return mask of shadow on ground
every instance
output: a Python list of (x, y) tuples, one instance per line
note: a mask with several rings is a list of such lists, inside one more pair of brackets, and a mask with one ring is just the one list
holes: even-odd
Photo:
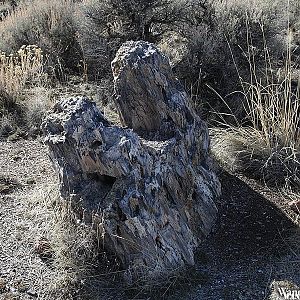
[(287, 249), (283, 240), (286, 235), (295, 225), (276, 205), (254, 190), (246, 183), (240, 179), (226, 172), (221, 175), (222, 189), (222, 196), (220, 204), (220, 221), (219, 226), (212, 238), (212, 243), (214, 243), (215, 250), (223, 254), (224, 258), (227, 260), (250, 257), (257, 255), (278, 255), (285, 254)]
[(270, 287), (273, 281), (282, 281), (291, 283), (300, 286), (300, 275), (298, 271), (300, 266), (299, 257), (295, 257), (295, 255), (286, 241), (292, 229), (297, 226), (276, 206), (276, 194), (270, 195), (271, 199), (267, 199), (245, 182), (237, 177), (223, 171), (220, 175), (222, 186), (222, 197), (218, 202), (220, 214), (218, 224), (212, 234), (199, 248), (196, 255), (196, 268), (191, 269), (184, 274), (168, 281), (162, 289), (148, 295), (140, 293), (128, 295), (130, 299), (166, 299), (229, 300), (242, 299), (249, 300), (270, 299), (271, 292)]
[(273, 203), (277, 199), (267, 199), (253, 189), (250, 185), (233, 175), (223, 172), (220, 176), (222, 187), (222, 197), (219, 202), (220, 219), (214, 233), (202, 244), (197, 253), (196, 262), (196, 271), (205, 277), (206, 281), (187, 288), (183, 286), (174, 293), (169, 299), (207, 299), (229, 300), (242, 299), (248, 300), (259, 299), (270, 299), (270, 284), (275, 281), (283, 281), (300, 285), (300, 275), (298, 271), (300, 266), (299, 256), (291, 250), (289, 245), (286, 241), (292, 229), (297, 226)]

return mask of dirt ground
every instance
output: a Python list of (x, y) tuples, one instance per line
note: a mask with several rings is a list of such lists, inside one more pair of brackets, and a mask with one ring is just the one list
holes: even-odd
[[(300, 268), (299, 249), (296, 242), (300, 242), (299, 229), (299, 217), (288, 209), (287, 199), (251, 180), (222, 171), (220, 175), (224, 194), (218, 203), (220, 214), (218, 225), (196, 253), (196, 266), (184, 274), (169, 281), (164, 290), (160, 290), (153, 294), (135, 290), (129, 292), (125, 289), (117, 294), (112, 292), (110, 297), (108, 292), (105, 299), (194, 299), (230, 300), (283, 299), (277, 297), (276, 285), (287, 287), (300, 287)], [(38, 140), (30, 141), (21, 140), (14, 142), (0, 142), (0, 299), (54, 299), (49, 293), (49, 288), (59, 274), (36, 253), (35, 248), (36, 241), (48, 236), (53, 222), (53, 208), (46, 203), (40, 203), (42, 198), (36, 197), (37, 192), (47, 193), (47, 186), (56, 184), (56, 177), (52, 169), (45, 146)], [(103, 297), (95, 297), (89, 299), (104, 299)], [(75, 298), (83, 299), (79, 293)]]
[(43, 184), (53, 184), (55, 177), (52, 169), (49, 164), (49, 160), (46, 155), (46, 149), (37, 141), (19, 141), (17, 142), (0, 142), (0, 238), (0, 299), (33, 299), (39, 296), (46, 296), (44, 292), (45, 282), (50, 282), (52, 278), (56, 275), (34, 252), (34, 247), (36, 240), (40, 237), (45, 235), (49, 225), (47, 223), (50, 219), (48, 210), (40, 211), (43, 207), (42, 205), (38, 206), (39, 211), (36, 210), (36, 199), (32, 198), (32, 191), (38, 188), (42, 188)]
[(196, 269), (200, 274), (205, 275), (205, 282), (197, 286), (191, 287), (186, 296), (177, 299), (221, 299), (225, 300), (236, 299), (277, 299), (275, 286), (278, 284), (283, 287), (300, 287), (300, 266), (299, 253), (289, 242), (289, 238), (297, 234), (297, 226), (292, 220), (297, 217), (290, 212), (290, 216), (283, 212), (287, 202), (271, 191), (260, 186), (255, 182), (241, 177), (239, 178), (223, 171), (221, 178), (223, 195), (219, 204), (220, 210), (220, 222), (214, 232), (200, 248), (198, 252), (198, 260)]

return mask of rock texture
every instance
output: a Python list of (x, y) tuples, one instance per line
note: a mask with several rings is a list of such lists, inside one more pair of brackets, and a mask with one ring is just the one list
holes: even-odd
[(46, 142), (49, 146), (50, 154), (60, 178), (62, 195), (83, 208), (88, 221), (94, 222), (101, 217), (101, 227), (104, 231), (104, 246), (118, 256), (124, 267), (129, 280), (141, 276), (154, 277), (194, 263), (194, 250), (210, 231), (216, 219), (217, 211), (214, 200), (220, 193), (220, 184), (211, 168), (211, 161), (209, 155), (209, 139), (207, 127), (190, 106), (188, 96), (172, 73), (168, 59), (152, 44), (144, 42), (127, 42), (121, 47), (112, 63), (112, 67), (117, 95), (116, 102), (124, 128), (110, 123), (94, 103), (83, 97), (72, 98), (60, 101), (44, 121), (43, 128)]

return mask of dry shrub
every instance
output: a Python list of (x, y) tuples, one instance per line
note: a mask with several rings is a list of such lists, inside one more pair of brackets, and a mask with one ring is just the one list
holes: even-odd
[(48, 86), (43, 86), (36, 85), (38, 86), (33, 87), (29, 90), (26, 90), (25, 108), (24, 113), (25, 124), (24, 124), (27, 129), (28, 135), (32, 137), (35, 137), (41, 134), (41, 125), (43, 120), (51, 106), (54, 104), (53, 89)]
[[(253, 0), (251, 1), (206, 1), (206, 9), (200, 21), (192, 26), (185, 26), (179, 29), (180, 35), (184, 38), (187, 51), (181, 61), (175, 65), (175, 70), (179, 78), (189, 86), (199, 86), (199, 99), (204, 99), (205, 104), (204, 111), (208, 117), (212, 117), (209, 113), (210, 108), (221, 111), (227, 111), (227, 107), (219, 97), (206, 86), (209, 85), (220, 94), (232, 111), (241, 119), (245, 116), (245, 112), (241, 107), (240, 97), (234, 92), (241, 89), (239, 75), (246, 81), (250, 82), (248, 55), (248, 45), (251, 45), (252, 56), (257, 68), (257, 76), (264, 79), (264, 74), (259, 71), (265, 67), (265, 55), (264, 50), (266, 41), (269, 49), (269, 54), (274, 63), (274, 67), (281, 64), (286, 52), (287, 26), (296, 28), (297, 18), (299, 21), (299, 10), (293, 9), (298, 5), (297, 1), (291, 0), (289, 8), (285, 2), (279, 1), (272, 2), (261, 0)], [(294, 16), (290, 21), (288, 26), (288, 18), (289, 14)], [(292, 60), (296, 61), (296, 55), (292, 55)], [(238, 67), (240, 75), (235, 71)], [(234, 56), (235, 64), (233, 63), (232, 56)]]
[[(207, 85), (221, 104), (222, 110), (217, 111), (215, 106), (213, 111), (216, 116), (215, 120), (224, 128), (214, 131), (213, 150), (217, 158), (236, 171), (241, 171), (253, 177), (265, 180), (269, 184), (282, 186), (286, 185), (296, 189), (300, 187), (299, 169), (300, 165), (300, 145), (299, 141), (300, 133), (300, 95), (299, 66), (294, 57), (294, 40), (290, 38), (291, 28), (296, 23), (290, 14), (299, 15), (300, 10), (294, 10), (295, 3), (291, 1), (289, 6), (284, 3), (274, 3), (275, 8), (272, 12), (269, 1), (254, 1), (237, 4), (232, 1), (227, 2), (230, 12), (244, 12), (243, 17), (232, 23), (236, 35), (227, 40), (227, 48), (232, 61), (230, 68), (235, 71), (233, 90), (229, 95), (224, 97), (223, 90), (216, 88), (210, 81)], [(245, 22), (243, 26), (237, 26), (241, 20)], [(231, 82), (226, 86), (230, 87)]]
[[(214, 153), (220, 159), (231, 163), (233, 167), (237, 170), (245, 172), (249, 175), (264, 179), (268, 183), (282, 186), (285, 185), (295, 188), (300, 188), (300, 179), (299, 175), (300, 161), (300, 79), (295, 83), (292, 77), (292, 68), (291, 53), (288, 49), (285, 66), (281, 73), (274, 73), (268, 51), (267, 46), (265, 49), (265, 71), (263, 80), (259, 79), (256, 73), (256, 68), (249, 49), (250, 82), (241, 82), (243, 90), (239, 93), (244, 97), (244, 109), (247, 115), (242, 123), (236, 118), (236, 126), (228, 125), (220, 113), (218, 114), (223, 120), (223, 124), (228, 128), (225, 130), (215, 130)], [(227, 148), (227, 153), (223, 151)], [(287, 45), (290, 50), (290, 44)]]
[(15, 118), (11, 115), (4, 115), (0, 116), (0, 137), (4, 137), (6, 138), (12, 134), (16, 131), (16, 122)]
[(13, 54), (7, 55), (4, 51), (0, 55), (0, 84), (1, 88), (5, 90), (8, 94), (14, 97), (20, 95), (27, 84), (34, 85), (42, 85), (46, 80), (46, 75), (43, 70), (44, 64), (42, 50), (38, 47), (34, 45), (29, 45), (27, 46), (23, 45), (20, 50), (18, 50), (17, 54)]
[(41, 0), (25, 1), (15, 9), (13, 13), (2, 22), (0, 22), (0, 49), (8, 53), (16, 51), (23, 45), (38, 45), (44, 51), (47, 56), (47, 65), (54, 69), (59, 78), (63, 78), (64, 74), (68, 69), (77, 71), (77, 65), (81, 57), (81, 51), (76, 38), (76, 29), (74, 17), (74, 11), (77, 4), (70, 0), (57, 0), (51, 1)]
[(299, 150), (290, 147), (273, 149), (268, 148), (264, 141), (261, 131), (258, 131), (250, 127), (232, 127), (228, 129), (216, 129), (212, 130), (212, 152), (215, 158), (224, 166), (234, 172), (239, 172), (256, 179), (263, 180), (267, 185), (280, 187), (289, 186), (295, 188), (299, 188), (299, 176), (298, 172), (300, 165), (300, 161)]
[(24, 116), (24, 107), (17, 101), (16, 97), (14, 97), (8, 93), (7, 93), (5, 89), (0, 86), (0, 138), (6, 138), (18, 131), (20, 126), (24, 125), (25, 121)]
[[(33, 45), (24, 46), (16, 53), (8, 55), (3, 52), (0, 55), (0, 115), (5, 125), (1, 126), (0, 136), (6, 137), (12, 134), (21, 128), (22, 130), (26, 130), (28, 135), (36, 134), (40, 132), (39, 128), (43, 117), (50, 105), (50, 101), (47, 88), (48, 84), (47, 75), (44, 71), (44, 59), (41, 48)], [(31, 92), (25, 92), (29, 90)]]
[(124, 1), (112, 0), (101, 1), (93, 0), (87, 0), (83, 2), (80, 16), (77, 18), (79, 26), (79, 39), (83, 49), (84, 57), (88, 65), (90, 76), (97, 78), (110, 75), (110, 63), (119, 47), (126, 41), (131, 40), (145, 40), (151, 42), (158, 43), (163, 39), (164, 35), (174, 31), (179, 32), (179, 27), (188, 26), (195, 21), (196, 15), (201, 15), (203, 10), (200, 4), (205, 1), (177, 0), (179, 1), (167, 0), (128, 0)]

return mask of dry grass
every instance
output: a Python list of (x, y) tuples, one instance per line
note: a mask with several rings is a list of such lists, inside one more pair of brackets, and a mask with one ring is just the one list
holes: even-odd
[(51, 2), (44, 0), (33, 0), (31, 1), (23, 1), (16, 10), (0, 24), (0, 34), (2, 38), (0, 41), (0, 49), (8, 53), (16, 51), (23, 45), (38, 45), (44, 51), (47, 56), (47, 70), (51, 75), (55, 75), (62, 79), (66, 78), (64, 72), (67, 68), (76, 68), (81, 56), (80, 52), (80, 48), (76, 40), (76, 29), (74, 12), (76, 4), (71, 0), (56, 0)]
[[(0, 128), (0, 135), (5, 137), (17, 131), (21, 127), (27, 127), (31, 133), (35, 133), (39, 131), (39, 126), (46, 110), (49, 106), (48, 98), (45, 100), (47, 81), (47, 75), (44, 71), (44, 57), (41, 49), (34, 45), (23, 46), (14, 54), (7, 55), (5, 52), (0, 53), (0, 116), (3, 122)], [(32, 97), (32, 91), (38, 91), (35, 89), (39, 87), (38, 102), (36, 101), (36, 97)], [(30, 90), (30, 97), (26, 91)]]
[(44, 84), (46, 80), (46, 75), (43, 70), (44, 66), (44, 61), (42, 51), (40, 48), (34, 45), (30, 45), (26, 46), (25, 45), (15, 54), (7, 54), (3, 52), (0, 55), (0, 87), (13, 97), (16, 97), (21, 94), (23, 90), (26, 86), (26, 84), (36, 85), (40, 86)]
[(258, 77), (259, 68), (255, 63), (255, 51), (252, 46), (252, 36), (247, 31), (248, 48), (246, 53), (249, 65), (250, 77), (250, 82), (246, 83), (242, 82), (243, 92), (246, 102), (246, 107), (247, 117), (250, 121), (254, 129), (260, 131), (265, 144), (269, 150), (286, 147), (298, 149), (300, 145), (299, 136), (300, 136), (299, 127), (300, 115), (299, 117), (300, 107), (300, 76), (296, 80), (292, 77), (293, 67), (298, 67), (293, 65), (291, 58), (291, 41), (289, 37), (290, 30), (288, 21), (286, 52), (285, 62), (282, 68), (276, 68), (272, 63), (266, 40), (264, 40), (264, 27), (263, 23), (260, 24), (264, 46), (264, 51), (265, 65), (262, 75)]
[[(299, 134), (299, 83), (295, 86), (293, 72), (291, 38), (287, 39), (287, 53), (286, 62), (279, 74), (277, 66), (272, 64), (272, 58), (264, 34), (263, 20), (269, 21), (269, 16), (278, 18), (278, 22), (285, 22), (286, 12), (276, 16), (269, 1), (256, 0), (250, 1), (219, 1), (214, 2), (215, 16), (202, 15), (205, 21), (191, 30), (190, 45), (181, 33), (167, 32), (161, 40), (160, 46), (171, 58), (175, 66), (179, 64), (190, 53), (188, 47), (192, 45), (198, 55), (195, 59), (187, 58), (191, 62), (190, 67), (195, 66), (195, 77), (198, 81), (189, 84), (190, 93), (196, 107), (200, 105), (202, 84), (208, 79), (212, 85), (223, 76), (221, 71), (235, 69), (234, 64), (223, 55), (226, 42), (223, 35), (230, 33), (240, 47), (243, 57), (248, 64), (248, 69), (238, 73), (242, 89), (239, 93), (244, 100), (242, 109), (247, 113), (246, 124), (238, 121), (236, 127), (231, 125), (224, 129), (214, 129), (212, 142), (215, 155), (232, 169), (244, 172), (273, 184), (299, 184), (298, 176), (300, 143)], [(0, 49), (8, 51), (0, 56), (0, 98), (6, 107), (18, 100), (16, 96), (26, 93), (24, 118), (30, 127), (34, 126), (37, 131), (42, 118), (52, 100), (52, 90), (45, 86), (46, 77), (45, 71), (65, 78), (65, 70), (77, 66), (86, 81), (91, 63), (88, 67), (77, 39), (76, 22), (87, 23), (85, 19), (73, 20), (83, 14), (76, 14), (76, 1), (56, 1), (34, 0), (22, 6), (0, 23)], [(115, 287), (107, 283), (107, 277), (113, 282), (119, 275), (117, 267), (110, 263), (101, 249), (103, 231), (95, 232), (92, 227), (81, 222), (72, 211), (69, 204), (60, 200), (57, 185), (40, 185), (22, 199), (26, 206), (25, 221), (18, 221), (17, 226), (29, 227), (30, 233), (23, 238), (30, 243), (22, 254), (34, 260), (39, 256), (46, 263), (41, 268), (41, 277), (36, 276), (36, 286), (41, 292), (39, 299), (110, 299), (114, 294), (121, 293), (117, 299), (125, 299), (122, 289), (116, 291)], [(192, 276), (200, 277), (188, 279), (185, 274), (172, 277), (167, 281), (150, 282), (146, 286), (142, 277), (128, 293), (137, 298), (157, 289), (157, 297), (167, 296), (173, 287), (180, 286), (186, 288), (185, 280), (189, 281), (206, 282), (194, 269)], [(99, 70), (109, 68), (109, 48), (98, 34), (96, 25), (90, 26), (94, 22), (88, 22), (88, 32), (95, 34), (97, 38), (85, 43), (84, 54), (95, 59), (98, 74), (103, 75)], [(18, 127), (14, 124), (20, 115), (15, 115), (16, 106), (12, 106), (8, 114), (1, 114), (0, 134), (8, 135)], [(96, 15), (100, 27), (112, 30), (113, 35), (129, 36), (121, 22), (104, 22)], [(299, 232), (295, 232), (287, 242), (290, 246), (291, 253), (299, 255)], [(244, 25), (242, 20), (248, 18), (261, 35), (261, 40), (255, 44), (253, 35)], [(263, 67), (257, 65), (258, 43), (263, 45), (263, 59), (265, 63)], [(112, 96), (104, 88), (99, 97), (111, 101)], [(12, 50), (17, 51), (22, 44), (36, 44), (40, 46), (27, 46), (22, 48), (14, 55), (8, 55)], [(116, 114), (109, 109), (104, 108), (110, 119), (117, 120)], [(243, 82), (242, 75), (247, 71), (250, 79)], [(13, 215), (19, 209), (17, 205), (7, 213)], [(27, 264), (27, 268), (31, 273), (35, 266)], [(226, 76), (224, 82), (229, 85), (230, 74)], [(241, 40), (246, 42), (246, 48), (238, 44)], [(63, 88), (56, 91), (59, 95), (64, 92)], [(87, 39), (94, 37), (87, 34), (83, 37)], [(18, 219), (24, 219), (23, 210)], [(291, 37), (291, 32), (287, 32), (284, 36)], [(189, 73), (185, 67), (182, 74)], [(50, 56), (43, 56), (42, 50)], [(83, 1), (84, 6), (91, 1)], [(28, 86), (32, 87), (31, 91), (26, 90)], [(209, 77), (214, 71), (216, 76)], [(34, 256), (30, 251), (35, 248)], [(295, 200), (300, 197), (295, 193)], [(117, 46), (112, 42), (112, 48)], [(215, 70), (212, 66), (219, 66)], [(72, 86), (72, 93), (76, 89)], [(204, 22), (217, 22), (211, 24)]]
[[(109, 299), (106, 295), (114, 286), (113, 276), (106, 276), (110, 271), (101, 246), (102, 237), (100, 230), (97, 232), (77, 218), (67, 202), (60, 198), (56, 177), (46, 153), (46, 147), (37, 141), (21, 141), (12, 143), (0, 142), (0, 167), (2, 180), (0, 186), (0, 203), (1, 207), (0, 226), (1, 245), (0, 260), (0, 280), (5, 279), (7, 288), (0, 291), (0, 298), (8, 296), (14, 287), (14, 296), (23, 299), (29, 299), (29, 293), (35, 294), (38, 299)], [(111, 294), (115, 295), (118, 291), (115, 287)]]
[(112, 276), (108, 275), (114, 264), (108, 265), (108, 262), (104, 259), (105, 255), (101, 255), (102, 235), (100, 231), (97, 232), (93, 230), (91, 225), (87, 225), (81, 222), (76, 216), (68, 203), (62, 200), (59, 195), (57, 184), (49, 185), (40, 186), (28, 195), (32, 207), (35, 207), (31, 214), (36, 222), (39, 218), (42, 222), (39, 232), (35, 238), (34, 250), (49, 267), (52, 271), (51, 280), (38, 283), (44, 286), (42, 299), (72, 299), (76, 298), (83, 299), (97, 299), (106, 298), (107, 292), (113, 285), (113, 281), (109, 283), (105, 281), (109, 278), (112, 281)]
[(42, 189), (42, 195), (37, 195), (40, 202), (47, 206), (51, 205), (53, 208), (53, 222), (50, 231), (49, 242), (52, 254), (51, 263), (60, 275), (51, 284), (50, 288), (55, 293), (62, 293), (64, 294), (78, 292), (75, 290), (82, 288), (84, 279), (90, 275), (93, 269), (92, 262), (96, 260), (97, 254), (95, 244), (95, 233), (88, 227), (83, 224), (75, 224), (76, 220), (72, 212), (67, 205), (63, 205), (57, 192), (57, 186), (56, 188), (49, 191), (46, 189)]
[[(246, 116), (244, 120), (240, 121), (231, 113), (237, 126), (233, 126), (227, 123), (223, 113), (218, 113), (226, 130), (215, 130), (216, 139), (214, 143), (216, 157), (227, 162), (237, 170), (245, 172), (255, 177), (264, 179), (267, 183), (300, 187), (299, 169), (300, 163), (300, 77), (295, 80), (293, 73), (295, 67), (291, 59), (291, 41), (287, 39), (285, 63), (281, 68), (273, 66), (272, 59), (264, 37), (264, 26), (261, 22), (261, 34), (264, 45), (264, 67), (257, 65), (255, 59), (255, 49), (252, 45), (252, 34), (247, 30), (248, 49), (244, 52), (249, 66), (250, 82), (244, 82), (237, 68), (241, 86), (240, 97)], [(234, 55), (231, 51), (234, 63)], [(227, 151), (224, 151), (224, 145)]]

